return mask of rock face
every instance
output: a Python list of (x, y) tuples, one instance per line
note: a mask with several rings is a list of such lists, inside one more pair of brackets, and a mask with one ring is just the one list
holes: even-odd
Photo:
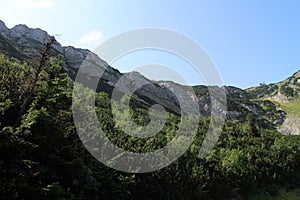
[[(134, 93), (134, 98), (148, 106), (157, 103), (162, 105), (168, 110), (179, 114), (181, 109), (178, 99), (188, 98), (195, 102), (199, 102), (201, 113), (204, 116), (208, 116), (210, 112), (210, 101), (208, 96), (206, 95), (201, 98), (199, 98), (185, 87), (171, 82), (153, 82), (136, 72), (125, 74), (125, 76), (117, 70), (111, 67), (104, 61), (91, 51), (84, 49), (75, 48), (71, 46), (63, 47), (58, 43), (53, 48), (53, 52), (55, 55), (59, 55), (65, 60), (66, 66), (65, 70), (69, 73), (71, 77), (75, 78), (78, 69), (86, 75), (87, 80), (98, 78), (101, 73), (101, 78), (98, 90), (101, 91), (112, 92), (114, 89), (120, 93)], [(49, 35), (44, 31), (40, 29), (34, 29), (30, 28), (25, 25), (18, 25), (9, 30), (1, 20), (0, 22), (1, 36), (5, 45), (0, 46), (2, 52), (20, 59), (31, 59), (39, 56), (39, 51), (42, 47), (49, 39)], [(192, 113), (199, 114), (188, 104), (182, 104), (182, 109), (187, 110)], [(142, 87), (136, 88), (137, 84)], [(11, 48), (7, 48), (10, 44)], [(121, 83), (117, 83), (120, 79)], [(133, 89), (137, 91), (129, 91)]]
[(288, 114), (282, 126), (278, 128), (278, 131), (282, 133), (282, 134), (291, 135), (300, 135), (300, 117), (296, 115)]
[[(19, 56), (17, 57), (23, 58), (27, 57), (28, 58), (32, 58), (36, 57), (39, 53), (39, 50), (43, 47), (41, 46), (49, 41), (49, 36), (46, 31), (44, 31), (38, 28), (36, 29), (29, 28), (25, 25), (17, 25), (11, 29), (8, 29), (5, 25), (1, 20), (0, 25), (0, 30), (1, 30), (0, 34), (10, 45), (14, 47), (16, 51), (18, 51)], [(58, 54), (64, 55), (64, 53), (63, 49), (59, 43), (57, 43), (57, 44), (53, 46), (53, 50)]]
[(29, 28), (25, 25), (16, 25), (16, 26), (11, 29), (10, 29), (9, 33), (9, 37), (15, 39), (16, 39), (33, 38), (37, 41), (41, 43), (48, 39), (48, 33), (40, 29), (31, 29)]
[(9, 30), (6, 26), (3, 21), (0, 20), (0, 33), (3, 37), (8, 38), (9, 34)]
[[(261, 86), (245, 90), (235, 87), (230, 86), (221, 88), (210, 86), (194, 86), (190, 87), (184, 86), (168, 81), (153, 81), (149, 80), (137, 72), (122, 74), (92, 52), (86, 49), (81, 49), (70, 46), (63, 47), (58, 43), (53, 46), (53, 55), (60, 55), (65, 62), (65, 70), (74, 80), (80, 68), (85, 80), (97, 80), (102, 75), (96, 90), (100, 91), (104, 91), (110, 94), (116, 93), (123, 95), (124, 93), (133, 94), (134, 99), (147, 107), (157, 103), (163, 106), (169, 111), (180, 114), (182, 110), (201, 116), (210, 116), (213, 111), (225, 116), (229, 120), (242, 119), (249, 115), (254, 116), (269, 124), (277, 126), (290, 123), (290, 121), (286, 121), (286, 112), (282, 110), (279, 103), (270, 101), (270, 98), (276, 98), (280, 95), (289, 100), (296, 97), (299, 93), (300, 79), (300, 71), (285, 81), (277, 84), (261, 84)], [(4, 22), (0, 21), (0, 52), (19, 59), (30, 61), (38, 57), (41, 49), (45, 43), (49, 41), (49, 36), (47, 32), (38, 28), (34, 29), (30, 28), (25, 25), (18, 25), (10, 29), (5, 26)], [(214, 92), (215, 99), (211, 99), (210, 92)], [(195, 109), (194, 104), (198, 105), (200, 113)], [(293, 134), (300, 129), (294, 128), (291, 134)], [(225, 92), (226, 98), (222, 99), (222, 92)], [(215, 105), (216, 109), (212, 110), (212, 105)], [(181, 104), (182, 99), (187, 101)], [(226, 109), (221, 106), (226, 104)]]

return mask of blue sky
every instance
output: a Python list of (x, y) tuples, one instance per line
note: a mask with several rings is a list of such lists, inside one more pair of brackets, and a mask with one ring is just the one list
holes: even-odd
[[(10, 28), (17, 24), (26, 24), (30, 27), (39, 27), (51, 34), (59, 35), (58, 39), (61, 44), (85, 48), (92, 50), (103, 41), (125, 31), (146, 27), (155, 27), (171, 29), (179, 32), (191, 38), (201, 45), (207, 52), (216, 65), (223, 80), (224, 84), (245, 88), (258, 85), (263, 82), (269, 83), (279, 81), (284, 79), (300, 69), (300, 1), (293, 0), (279, 1), (257, 1), (220, 0), (200, 1), (184, 1), (168, 0), (162, 1), (156, 0), (148, 1), (136, 0), (120, 1), (112, 0), (108, 1), (100, 0), (18, 0), (6, 1), (2, 0), (0, 11), (0, 18)], [(149, 56), (142, 56), (138, 53), (118, 61), (112, 65), (124, 72), (132, 70), (138, 65), (146, 64), (151, 61), (157, 63), (164, 63), (172, 66), (181, 73), (186, 73), (192, 84), (203, 84), (202, 80), (196, 78), (186, 70), (188, 66), (176, 58), (172, 59), (169, 55), (159, 55), (155, 52), (145, 52)]]

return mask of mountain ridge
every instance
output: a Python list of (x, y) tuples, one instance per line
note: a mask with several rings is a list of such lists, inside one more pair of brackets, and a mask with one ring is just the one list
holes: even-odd
[[(101, 70), (103, 74), (98, 85), (97, 90), (106, 92), (111, 94), (113, 90), (123, 94), (127, 93), (134, 92), (134, 99), (145, 107), (149, 107), (153, 104), (157, 103), (162, 105), (169, 111), (180, 114), (180, 108), (177, 97), (172, 92), (175, 88), (179, 96), (188, 96), (196, 100), (200, 108), (201, 116), (210, 116), (211, 110), (211, 105), (209, 92), (208, 88), (214, 86), (205, 86), (197, 85), (192, 87), (197, 97), (192, 96), (185, 90), (185, 86), (169, 81), (152, 81), (140, 74), (133, 72), (124, 74), (113, 68), (107, 63), (89, 50), (77, 48), (70, 46), (63, 47), (60, 43), (56, 43), (53, 47), (53, 56), (61, 56), (65, 63), (65, 70), (73, 80), (81, 66), (83, 71), (86, 75), (87, 79), (97, 78)], [(273, 126), (279, 130), (282, 134), (300, 134), (299, 127), (294, 125), (298, 123), (298, 119), (291, 116), (288, 110), (284, 106), (298, 98), (300, 91), (300, 69), (290, 77), (283, 81), (271, 84), (262, 84), (256, 87), (252, 87), (244, 90), (237, 87), (229, 86), (225, 86), (227, 106), (226, 117), (227, 120), (243, 119), (248, 115), (252, 115), (267, 125)], [(43, 44), (45, 44), (50, 36), (47, 32), (39, 28), (33, 29), (25, 25), (17, 25), (10, 29), (5, 26), (5, 23), (0, 20), (0, 52), (12, 57), (30, 62), (35, 58), (39, 57), (39, 51)], [(116, 87), (117, 83), (124, 76), (122, 85), (129, 87), (128, 91)], [(148, 83), (136, 91), (130, 91), (135, 85), (139, 85), (142, 83)], [(90, 67), (86, 67), (83, 62), (88, 58), (93, 61)], [(292, 122), (294, 129), (289, 129), (289, 127)], [(189, 105), (184, 105), (189, 109)]]

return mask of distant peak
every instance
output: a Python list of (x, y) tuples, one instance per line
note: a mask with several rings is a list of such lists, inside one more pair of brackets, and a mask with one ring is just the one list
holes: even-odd
[(5, 26), (6, 27), (5, 23), (1, 20), (0, 21), (0, 26)]
[(11, 29), (29, 29), (27, 25), (23, 24), (19, 24), (15, 26)]
[(79, 48), (72, 46), (64, 46), (63, 48), (67, 51), (71, 50), (76, 51), (86, 52), (87, 53), (91, 53), (91, 51), (89, 49)]
[(49, 34), (45, 31), (41, 29), (37, 28), (33, 29), (34, 28), (30, 28), (26, 25), (22, 24), (14, 26), (11, 30), (10, 28), (10, 36), (14, 38), (22, 38), (26, 37), (27, 38), (31, 38), (41, 43), (44, 43), (49, 40)]
[(3, 21), (0, 20), (0, 29), (1, 31), (8, 30), (9, 30)]

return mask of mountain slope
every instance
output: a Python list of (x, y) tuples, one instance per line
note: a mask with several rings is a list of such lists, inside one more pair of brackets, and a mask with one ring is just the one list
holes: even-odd
[(261, 84), (260, 86), (247, 89), (248, 94), (249, 92), (250, 97), (258, 99), (271, 98), (278, 102), (287, 102), (291, 101), (295, 99), (299, 96), (300, 90), (300, 69), (299, 71), (295, 73), (291, 76), (283, 81), (276, 83), (265, 85), (267, 84)]
[[(210, 116), (211, 112), (211, 104), (209, 92), (209, 87), (205, 86), (193, 86), (193, 90), (195, 91), (196, 97), (187, 91), (186, 87), (169, 81), (152, 81), (140, 74), (136, 72), (125, 74), (120, 73), (118, 70), (113, 68), (91, 51), (70, 46), (64, 47), (57, 43), (53, 46), (52, 53), (55, 56), (59, 56), (64, 60), (66, 72), (74, 79), (79, 68), (84, 72), (86, 80), (97, 79), (100, 72), (104, 72), (98, 84), (97, 90), (106, 92), (110, 94), (114, 91), (121, 94), (133, 92), (133, 102), (147, 108), (156, 103), (165, 107), (168, 111), (179, 114), (181, 110), (177, 97), (172, 91), (176, 91), (177, 95), (189, 97), (198, 103), (201, 116)], [(227, 99), (227, 111), (219, 111), (225, 114), (227, 120), (235, 120), (233, 119), (245, 120), (248, 115), (253, 116), (266, 126), (272, 127), (279, 127), (286, 122), (287, 114), (293, 114), (288, 112), (289, 108), (293, 108), (292, 100), (296, 98), (299, 92), (299, 76), (300, 72), (296, 72), (293, 76), (282, 82), (276, 84), (262, 85), (258, 87), (247, 89), (246, 91), (239, 88), (229, 86), (225, 88)], [(30, 28), (25, 25), (17, 25), (9, 30), (1, 20), (0, 22), (0, 51), (6, 55), (30, 62), (34, 62), (34, 58), (38, 57), (43, 44), (47, 42), (50, 36), (43, 30)], [(119, 87), (117, 84), (122, 76), (122, 85), (127, 87)], [(189, 105), (184, 105), (186, 109), (193, 111), (193, 107)], [(132, 92), (136, 85), (145, 85)], [(89, 66), (83, 64), (83, 60), (89, 60)], [(288, 134), (299, 134), (297, 129)], [(193, 113), (198, 115), (200, 113)]]
[(247, 91), (249, 94), (250, 98), (259, 101), (265, 101), (272, 102), (276, 107), (277, 111), (285, 112), (285, 116), (281, 126), (278, 126), (278, 131), (284, 134), (289, 134), (296, 135), (300, 134), (300, 97), (299, 99), (300, 93), (300, 70), (288, 78), (283, 81), (276, 83), (267, 85), (262, 83), (260, 86), (247, 89)]
[[(246, 199), (250, 196), (258, 193), (253, 199), (274, 198), (278, 191), (281, 199), (292, 195), (291, 188), (299, 188), (300, 172), (299, 164), (300, 158), (300, 137), (277, 134), (274, 128), (283, 127), (291, 128), (297, 122), (290, 120), (289, 115), (298, 108), (297, 86), (294, 81), (298, 75), (275, 85), (279, 91), (268, 92), (269, 84), (246, 90), (231, 86), (225, 87), (227, 102), (226, 121), (218, 141), (212, 150), (203, 158), (199, 158), (204, 138), (211, 138), (207, 131), (212, 120), (208, 117), (204, 117), (199, 120), (196, 137), (190, 147), (181, 157), (167, 167), (148, 173), (126, 173), (111, 169), (111, 165), (106, 166), (87, 151), (87, 143), (96, 144), (93, 150), (102, 154), (107, 151), (114, 154), (101, 140), (102, 134), (98, 134), (93, 128), (94, 121), (83, 113), (81, 127), (75, 127), (72, 108), (83, 108), (83, 112), (94, 109), (106, 137), (118, 147), (130, 152), (139, 153), (153, 152), (160, 149), (175, 139), (184, 142), (186, 137), (175, 137), (181, 127), (189, 135), (193, 122), (188, 120), (187, 126), (181, 126), (182, 119), (177, 114), (167, 113), (166, 125), (156, 134), (148, 138), (137, 138), (118, 125), (111, 111), (111, 99), (109, 95), (114, 89), (121, 93), (130, 93), (134, 86), (143, 83), (148, 83), (134, 93), (132, 100), (142, 106), (147, 108), (156, 101), (172, 112), (179, 114), (181, 108), (176, 97), (172, 91), (181, 96), (190, 95), (199, 105), (202, 116), (209, 116), (212, 108), (208, 89), (221, 92), (223, 88), (199, 85), (193, 86), (194, 96), (187, 91), (187, 87), (168, 81), (151, 81), (136, 72), (124, 74), (112, 68), (96, 55), (87, 50), (70, 47), (61, 47), (57, 42), (57, 50), (46, 44), (41, 57), (37, 49), (42, 43), (34, 32), (45, 34), (42, 30), (31, 29), (22, 24), (18, 29), (22, 38), (16, 39), (8, 28), (0, 34), (2, 38), (0, 50), (9, 56), (17, 55), (21, 61), (0, 54), (0, 112), (0, 193), (3, 199)], [(96, 79), (100, 72), (104, 74), (97, 89), (109, 94), (78, 90), (79, 98), (72, 98), (72, 81), (62, 70), (63, 66), (73, 79), (80, 66), (84, 73), (85, 80)], [(144, 127), (152, 119), (147, 109), (134, 107), (117, 111), (122, 122), (127, 124), (132, 119)], [(132, 168), (131, 158), (128, 163), (123, 153), (117, 154), (108, 160), (113, 164), (121, 163), (125, 167)], [(277, 94), (282, 93), (281, 85), (292, 88), (294, 94), (281, 101), (274, 100)], [(95, 97), (95, 105), (88, 106), (82, 105), (82, 100)], [(81, 61), (92, 57), (90, 68)], [(168, 157), (162, 157), (153, 166), (166, 161)], [(34, 59), (40, 59), (40, 65), (34, 66)], [(49, 60), (51, 54), (62, 57)], [(175, 150), (180, 150), (183, 143), (179, 143)], [(137, 127), (134, 131), (146, 133)], [(299, 130), (293, 128), (292, 133), (299, 133)], [(86, 130), (81, 136), (79, 130)], [(285, 189), (289, 192), (281, 194)], [(122, 86), (128, 86), (123, 91)], [(92, 122), (92, 127), (86, 121)], [(157, 128), (151, 125), (151, 130)], [(117, 82), (123, 84), (118, 87)], [(292, 94), (290, 91), (283, 94)], [(220, 102), (225, 99), (216, 99)]]

